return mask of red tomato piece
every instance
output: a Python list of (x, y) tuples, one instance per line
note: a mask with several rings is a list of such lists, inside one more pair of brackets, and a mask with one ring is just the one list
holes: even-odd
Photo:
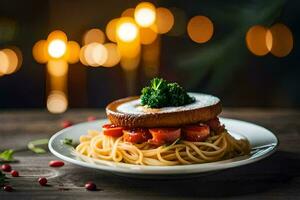
[(180, 138), (181, 133), (181, 129), (179, 128), (153, 128), (149, 130), (152, 136), (152, 139), (149, 140), (149, 143), (159, 146), (160, 146), (167, 143), (171, 143), (175, 141), (176, 139)]
[(134, 129), (124, 129), (123, 131), (123, 135), (124, 141), (134, 143), (142, 143), (147, 141), (151, 138), (151, 134), (150, 133), (147, 129), (140, 128), (136, 128)]
[(196, 142), (202, 142), (206, 140), (209, 137), (210, 133), (210, 129), (208, 125), (204, 124), (198, 124), (196, 125), (188, 125), (182, 128), (183, 136), (184, 134), (184, 139), (189, 141)]
[(102, 128), (103, 134), (108, 136), (115, 137), (121, 137), (123, 134), (123, 127), (121, 127), (111, 124), (106, 124), (102, 126)]
[(223, 124), (222, 126), (219, 120), (220, 119), (216, 117), (216, 118), (210, 120), (205, 123), (214, 131), (218, 133), (224, 131), (225, 127)]

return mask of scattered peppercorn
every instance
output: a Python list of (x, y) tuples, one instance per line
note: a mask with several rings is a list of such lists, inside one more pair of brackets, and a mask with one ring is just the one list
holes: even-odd
[(88, 182), (85, 184), (85, 188), (90, 191), (92, 191), (96, 190), (97, 187), (96, 186), (93, 182)]
[(64, 162), (63, 162), (59, 160), (52, 160), (54, 161), (50, 161), (49, 164), (50, 167), (60, 167), (64, 166)]
[(44, 177), (40, 177), (38, 180), (38, 181), (41, 186), (45, 186), (47, 183), (47, 179)]
[(13, 177), (19, 177), (19, 172), (15, 170), (13, 170), (10, 172)]
[(68, 120), (64, 120), (61, 122), (61, 126), (64, 128), (66, 128), (71, 126), (74, 124), (70, 121)]
[(9, 164), (3, 164), (1, 167), (1, 169), (5, 172), (10, 172), (12, 168), (11, 167)]

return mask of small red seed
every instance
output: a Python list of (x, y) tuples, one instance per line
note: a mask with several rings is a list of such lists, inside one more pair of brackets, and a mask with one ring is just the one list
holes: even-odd
[(13, 190), (13, 188), (11, 186), (7, 185), (3, 187), (3, 190), (7, 192), (12, 192)]
[(44, 177), (40, 177), (38, 180), (38, 181), (41, 186), (45, 186), (47, 183), (47, 179)]
[(1, 167), (1, 169), (5, 172), (10, 172), (12, 168), (11, 167), (9, 164), (3, 164)]
[(19, 177), (19, 172), (15, 170), (13, 170), (10, 172), (13, 177)]
[(85, 184), (85, 188), (88, 190), (92, 191), (96, 190), (96, 185), (92, 182), (88, 182)]
[(93, 116), (89, 116), (87, 119), (87, 121), (95, 121), (96, 119), (97, 118)]
[(50, 167), (60, 167), (64, 166), (64, 162), (57, 160), (52, 160), (54, 161), (50, 161), (49, 164)]
[(61, 126), (64, 128), (66, 128), (71, 126), (74, 124), (72, 122), (68, 120), (65, 120), (61, 122)]

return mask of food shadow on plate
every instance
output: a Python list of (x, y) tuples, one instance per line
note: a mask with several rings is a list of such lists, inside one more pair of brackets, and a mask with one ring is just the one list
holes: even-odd
[(124, 177), (103, 172), (99, 173), (93, 173), (89, 170), (82, 173), (85, 177), (99, 182), (98, 184), (103, 186), (104, 192), (106, 189), (113, 190), (116, 188), (130, 194), (146, 196), (155, 196), (160, 195), (169, 197), (218, 197), (235, 196), (256, 193), (280, 187), (291, 180), (296, 176), (300, 175), (299, 169), (300, 167), (300, 155), (294, 153), (279, 151), (270, 157), (259, 162), (244, 166), (212, 173), (207, 173), (200, 176), (191, 176), (181, 177), (178, 179), (156, 179), (147, 179)]

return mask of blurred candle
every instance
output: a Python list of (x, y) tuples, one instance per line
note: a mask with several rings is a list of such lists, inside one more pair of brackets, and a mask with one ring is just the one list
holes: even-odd
[(146, 2), (142, 2), (137, 5), (134, 12), (134, 18), (138, 25), (142, 27), (149, 27), (153, 24), (154, 24), (156, 17), (156, 11), (155, 7), (152, 3)]
[(188, 23), (187, 29), (189, 37), (195, 42), (198, 43), (204, 43), (211, 39), (211, 38), (213, 34), (213, 29), (214, 29), (212, 21), (207, 17), (205, 16), (196, 16), (192, 18), (191, 18), (189, 22)]

